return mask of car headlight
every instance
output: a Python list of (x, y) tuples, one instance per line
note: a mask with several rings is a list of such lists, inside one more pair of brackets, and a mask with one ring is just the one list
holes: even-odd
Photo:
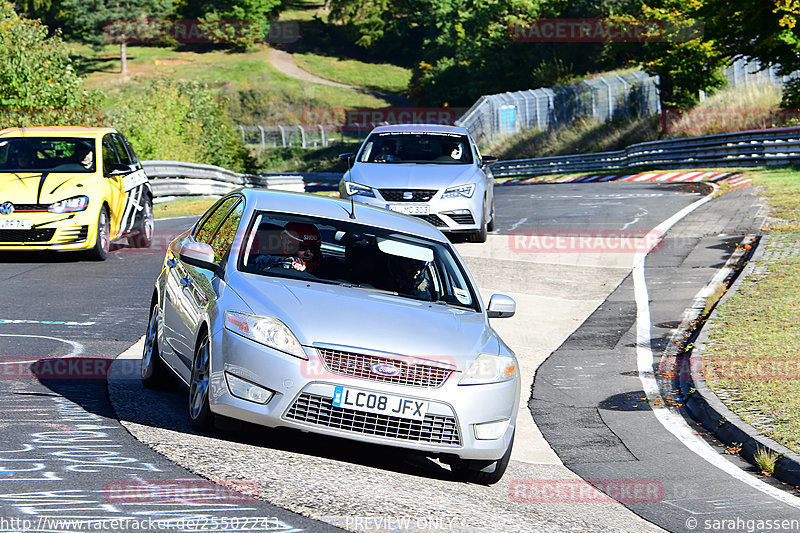
[(453, 198), (462, 197), (471, 198), (475, 190), (475, 184), (469, 184), (447, 188), (444, 192), (442, 198)]
[(59, 201), (52, 204), (48, 207), (48, 212), (53, 213), (66, 213), (83, 211), (87, 209), (89, 202), (88, 196), (76, 196), (71, 198)]
[(371, 187), (353, 182), (349, 181), (345, 181), (345, 190), (348, 196), (360, 195), (362, 196), (375, 197), (374, 192)]
[(517, 366), (515, 360), (511, 357), (485, 353), (481, 353), (475, 360), (466, 372), (459, 382), (459, 385), (471, 385), (497, 383), (512, 380), (517, 376)]
[(276, 318), (256, 316), (238, 312), (228, 311), (225, 314), (225, 325), (226, 329), (262, 344), (302, 359), (308, 359), (298, 339), (285, 324)]

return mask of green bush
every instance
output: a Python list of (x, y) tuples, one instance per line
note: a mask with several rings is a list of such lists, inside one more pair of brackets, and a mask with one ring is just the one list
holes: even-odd
[(141, 92), (122, 100), (120, 104), (107, 111), (108, 122), (127, 136), (135, 147), (140, 158), (146, 160), (153, 159), (174, 160), (217, 165), (234, 171), (247, 172), (254, 170), (254, 161), (242, 144), (240, 137), (226, 110), (227, 100), (204, 84), (193, 82), (181, 82), (164, 79), (155, 79)]
[(48, 38), (48, 29), (38, 21), (19, 18), (10, 2), (1, 1), (0, 6), (0, 118), (3, 126), (72, 125), (99, 125), (103, 118), (95, 104), (96, 96), (83, 88), (81, 78), (76, 74), (67, 49), (58, 33)]

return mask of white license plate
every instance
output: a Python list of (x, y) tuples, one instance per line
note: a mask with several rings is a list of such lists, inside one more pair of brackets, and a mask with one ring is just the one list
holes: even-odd
[(335, 386), (333, 402), (334, 407), (346, 408), (360, 411), (412, 419), (423, 420), (428, 409), (429, 402), (403, 397), (353, 389), (341, 386)]
[(0, 219), (0, 229), (10, 229), (27, 230), (31, 229), (31, 224), (30, 220), (18, 219)]
[(426, 205), (393, 204), (387, 204), (387, 209), (409, 215), (426, 215), (430, 214), (430, 206)]

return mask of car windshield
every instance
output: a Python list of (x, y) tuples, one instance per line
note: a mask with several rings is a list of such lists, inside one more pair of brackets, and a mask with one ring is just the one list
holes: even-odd
[(383, 133), (374, 133), (367, 139), (357, 161), (368, 163), (387, 163), (444, 164), (472, 164), (473, 160), (469, 139), (466, 135), (442, 133), (400, 132), (387, 132)]
[(95, 152), (93, 139), (83, 138), (63, 138), (59, 137), (35, 138), (26, 137), (0, 139), (0, 171), (16, 173), (35, 172), (47, 172), (90, 173), (95, 171)]
[(415, 236), (347, 222), (281, 213), (261, 211), (255, 213), (241, 242), (244, 244), (239, 260), (239, 271), (270, 277), (292, 278), (309, 282), (341, 285), (356, 290), (369, 290), (417, 300), (435, 302), (454, 307), (479, 311), (476, 297), (463, 268), (447, 245)]

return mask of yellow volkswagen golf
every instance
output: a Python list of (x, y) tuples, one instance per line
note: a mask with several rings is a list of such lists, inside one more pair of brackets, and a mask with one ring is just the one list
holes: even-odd
[(147, 247), (151, 245), (154, 225), (151, 188), (147, 177), (129, 142), (116, 130), (109, 128), (43, 127), (6, 129), (0, 131), (0, 250), (87, 250), (88, 255), (99, 260), (107, 258), (111, 241), (126, 237), (130, 246)]

